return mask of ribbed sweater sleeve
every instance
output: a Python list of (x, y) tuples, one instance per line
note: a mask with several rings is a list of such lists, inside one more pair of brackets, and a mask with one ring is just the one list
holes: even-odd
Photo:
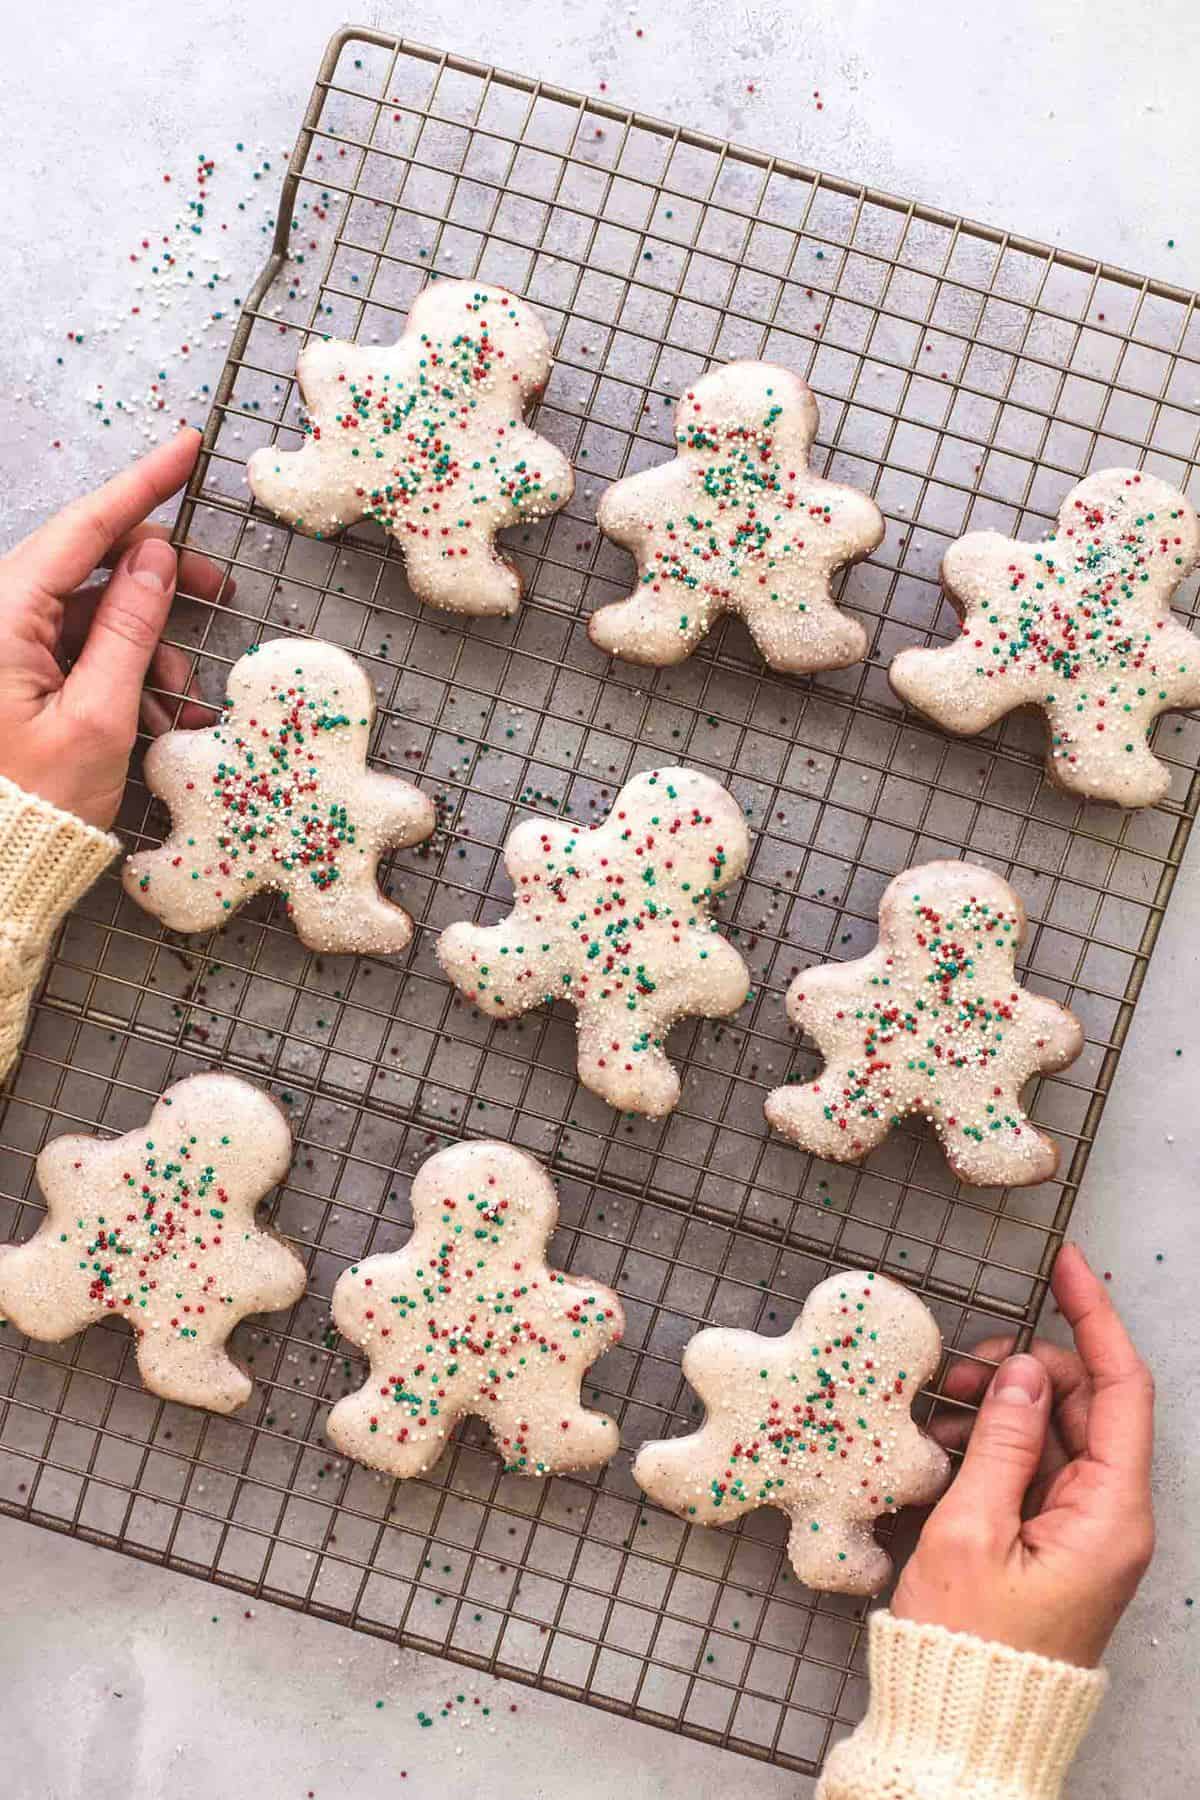
[(25, 1031), (31, 999), (42, 971), (54, 933), (69, 909), (99, 876), (121, 849), (119, 839), (28, 793), (0, 775), (0, 1082), (6, 1077), (17, 1056)]
[(815, 1792), (819, 1800), (1058, 1800), (1065, 1774), (1105, 1690), (1107, 1678), (1101, 1670), (1081, 1668), (931, 1625), (914, 1624), (881, 1610), (871, 1615), (869, 1645), (870, 1688), (867, 1714), (854, 1733), (832, 1749)]

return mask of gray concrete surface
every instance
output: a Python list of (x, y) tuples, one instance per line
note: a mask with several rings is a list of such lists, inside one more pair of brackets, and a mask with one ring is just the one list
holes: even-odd
[[(363, 18), (580, 88), (605, 82), (612, 98), (1175, 280), (1200, 284), (1200, 234), (1194, 200), (1199, 28), (1186, 0), (1163, 0), (1151, 28), (1118, 0), (1017, 0), (1003, 8), (819, 0), (800, 11), (781, 4), (589, 7), (578, 0), (512, 0), (496, 12), (427, 0), (403, 9), (369, 6)], [(4, 1790), (16, 1800), (194, 1800), (209, 1792), (253, 1791), (267, 1800), (351, 1793), (359, 1800), (403, 1794), (715, 1796), (805, 1792), (794, 1779), (554, 1700), (465, 1679), (445, 1666), (262, 1606), (249, 1621), (226, 1594), (25, 1527), (0, 1524)], [(5, 99), (8, 170), (0, 242), (11, 298), (0, 354), (6, 419), (0, 450), (0, 535), (7, 541), (52, 504), (116, 466), (141, 439), (144, 412), (101, 430), (87, 410), (93, 383), (106, 381), (109, 397), (146, 393), (158, 353), (171, 352), (172, 397), (185, 390), (184, 416), (197, 417), (224, 350), (220, 329), (203, 332), (180, 364), (188, 296), (169, 296), (151, 331), (130, 324), (129, 252), (164, 213), (163, 175), (242, 140), (257, 153), (287, 146), (326, 34), (342, 20), (343, 0), (305, 0), (251, 11), (232, 0), (95, 8), (71, 0), (39, 11), (6, 4), (8, 40), (25, 44)], [(1200, 856), (1193, 854), (1176, 893), (1077, 1216), (1079, 1236), (1112, 1284), (1161, 1380), (1157, 1485), (1161, 1551), (1109, 1658), (1116, 1689), (1072, 1777), (1071, 1794), (1122, 1800), (1149, 1785), (1165, 1800), (1196, 1791), (1200, 1480), (1192, 1395), (1200, 1376), (1193, 1188), (1200, 1147), (1194, 924), (1200, 899)], [(219, 245), (233, 292), (244, 292), (263, 249), (261, 191)], [(473, 1722), (420, 1727), (416, 1714), (461, 1691)]]

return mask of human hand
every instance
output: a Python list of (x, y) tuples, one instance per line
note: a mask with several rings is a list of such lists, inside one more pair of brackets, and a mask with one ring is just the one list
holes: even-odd
[[(187, 694), (191, 660), (184, 650), (160, 643), (178, 580), (199, 599), (215, 600), (232, 587), (216, 565), (190, 551), (178, 560), (164, 529), (142, 521), (185, 483), (196, 460), (201, 437), (186, 429), (94, 492), (69, 504), (0, 560), (0, 772), (26, 790), (103, 829), (111, 825), (119, 808), (139, 721), (155, 736), (175, 723), (175, 708), (142, 688), (146, 679), (179, 696)], [(209, 709), (184, 699), (178, 724), (204, 724), (212, 717)], [(104, 585), (84, 585), (98, 569), (114, 568)]]
[(943, 1443), (971, 1434), (960, 1472), (927, 1521), (892, 1599), (892, 1613), (1090, 1668), (1097, 1662), (1151, 1559), (1155, 1540), (1150, 1485), (1154, 1385), (1105, 1290), (1076, 1246), (1066, 1245), (1057, 1258), (1050, 1287), (1074, 1333), (1077, 1354), (1038, 1339), (1028, 1355), (1012, 1356), (1013, 1338), (990, 1338), (973, 1353), (992, 1362), (1007, 1358), (995, 1372), (963, 1362), (947, 1375), (944, 1391), (957, 1400), (974, 1401), (988, 1389), (976, 1419), (933, 1427)]

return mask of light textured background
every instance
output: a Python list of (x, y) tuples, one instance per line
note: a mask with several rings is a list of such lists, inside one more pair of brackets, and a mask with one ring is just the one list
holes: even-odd
[[(977, 9), (955, 0), (809, 0), (808, 4), (591, 5), (582, 0), (512, 0), (495, 9), (424, 0), (405, 9), (369, 6), (359, 18), (576, 88), (606, 87), (611, 99), (1182, 283), (1200, 284), (1200, 232), (1195, 205), (1200, 26), (1192, 0), (1161, 0), (1152, 25), (1121, 0), (1022, 0)], [(0, 1522), (0, 1685), (5, 1795), (14, 1800), (196, 1800), (209, 1792), (252, 1792), (267, 1800), (436, 1794), (707, 1797), (807, 1792), (795, 1779), (573, 1705), (502, 1686), (263, 1605), (247, 1620), (233, 1596), (9, 1522)], [(142, 393), (162, 359), (184, 416), (197, 419), (225, 347), (219, 328), (200, 334), (181, 363), (181, 334), (198, 314), (185, 293), (160, 316), (131, 321), (130, 248), (166, 220), (162, 176), (209, 154), (226, 168), (235, 139), (274, 158), (274, 183), (326, 37), (342, 20), (344, 0), (299, 0), (251, 9), (232, 0), (43, 4), (36, 13), (5, 0), (7, 39), (27, 46), (4, 98), (9, 169), (0, 221), (0, 260), (9, 277), (8, 330), (1, 345), (0, 539), (7, 542), (56, 501), (109, 472), (143, 441), (140, 416), (101, 430), (86, 405), (97, 381), (110, 398)], [(1110, 1800), (1152, 1787), (1158, 1800), (1196, 1792), (1200, 1591), (1200, 1473), (1193, 1426), (1200, 1357), (1196, 1319), (1195, 1172), (1200, 1154), (1194, 922), (1200, 898), (1200, 853), (1194, 853), (1177, 890), (1077, 1215), (1079, 1236), (1114, 1288), (1160, 1378), (1159, 1558), (1109, 1657), (1117, 1692), (1084, 1750), (1070, 1792)], [(218, 245), (230, 291), (243, 294), (265, 249), (261, 190)], [(473, 1727), (416, 1720), (462, 1692)], [(64, 354), (68, 329), (86, 338)]]

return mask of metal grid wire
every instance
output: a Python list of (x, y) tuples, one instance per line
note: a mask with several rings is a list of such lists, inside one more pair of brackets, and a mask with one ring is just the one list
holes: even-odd
[[(814, 1282), (838, 1265), (881, 1268), (918, 1288), (936, 1312), (951, 1356), (998, 1328), (1031, 1329), (1082, 1175), (1200, 794), (1195, 721), (1166, 719), (1155, 741), (1175, 775), (1165, 804), (1134, 815), (1082, 804), (1042, 782), (1040, 726), (1018, 718), (967, 744), (903, 716), (882, 674), (898, 646), (954, 634), (935, 579), (941, 550), (968, 525), (1036, 533), (1085, 470), (1132, 461), (1186, 487), (1197, 446), (1200, 340), (1194, 296), (531, 81), (361, 30), (329, 45), (286, 177), (275, 249), (237, 331), (177, 534), (233, 577), (218, 607), (185, 600), (179, 629), (206, 695), (220, 697), (231, 661), (262, 636), (309, 632), (352, 648), (381, 692), (374, 759), (437, 795), (440, 825), (431, 845), (396, 857), (385, 883), (421, 926), (406, 959), (314, 957), (265, 902), (203, 942), (164, 934), (107, 878), (66, 924), (5, 1109), (0, 1228), (24, 1238), (40, 1217), (34, 1156), (61, 1129), (129, 1129), (168, 1082), (214, 1061), (266, 1084), (289, 1107), (298, 1149), (277, 1222), (308, 1256), (309, 1294), (293, 1311), (241, 1329), (256, 1397), (230, 1420), (162, 1403), (141, 1390), (125, 1329), (102, 1326), (57, 1349), (1, 1337), (0, 1505), (7, 1512), (402, 1642), (809, 1772), (862, 1712), (862, 1605), (805, 1591), (788, 1575), (781, 1515), (761, 1510), (731, 1532), (691, 1528), (640, 1502), (628, 1455), (645, 1437), (690, 1429), (698, 1408), (678, 1375), (682, 1346), (704, 1322), (784, 1330)], [(587, 1391), (621, 1420), (624, 1451), (598, 1476), (533, 1482), (502, 1474), (477, 1425), (462, 1430), (431, 1477), (397, 1486), (331, 1456), (321, 1432), (328, 1404), (362, 1375), (328, 1332), (328, 1293), (347, 1262), (405, 1241), (410, 1173), (434, 1147), (468, 1133), (510, 1138), (547, 1160), (561, 1187), (557, 1261), (621, 1290), (630, 1327)], [(510, 285), (539, 307), (557, 358), (537, 424), (576, 461), (579, 488), (568, 512), (512, 538), (529, 593), (513, 620), (476, 622), (420, 607), (387, 540), (366, 526), (329, 545), (294, 536), (249, 506), (242, 464), (257, 443), (296, 438), (295, 355), (311, 331), (388, 342), (432, 271)], [(781, 996), (796, 968), (869, 948), (879, 893), (899, 868), (938, 855), (978, 857), (1014, 880), (1033, 920), (1025, 979), (1074, 1008), (1087, 1033), (1081, 1060), (1037, 1089), (1033, 1112), (1064, 1144), (1063, 1178), (1033, 1190), (959, 1192), (923, 1126), (898, 1131), (861, 1171), (822, 1164), (766, 1134), (761, 1103), (769, 1087), (815, 1063), (789, 1036)], [(574, 1082), (572, 1015), (556, 1006), (510, 1024), (482, 1020), (446, 985), (432, 951), (444, 923), (505, 910), (502, 840), (526, 808), (597, 819), (631, 772), (678, 759), (715, 773), (747, 807), (754, 857), (725, 917), (755, 976), (754, 996), (732, 1024), (680, 1027), (671, 1048), (686, 1077), (678, 1111), (660, 1122), (618, 1116)], [(657, 672), (606, 661), (585, 639), (586, 613), (627, 591), (630, 563), (594, 529), (594, 502), (607, 481), (670, 455), (673, 396), (713, 358), (771, 356), (806, 374), (820, 396), (826, 472), (872, 491), (889, 519), (883, 548), (846, 577), (843, 598), (874, 634), (868, 663), (807, 682), (766, 670), (738, 622), (726, 622), (683, 667)], [(159, 841), (165, 818), (135, 782), (122, 821), (132, 843)]]

